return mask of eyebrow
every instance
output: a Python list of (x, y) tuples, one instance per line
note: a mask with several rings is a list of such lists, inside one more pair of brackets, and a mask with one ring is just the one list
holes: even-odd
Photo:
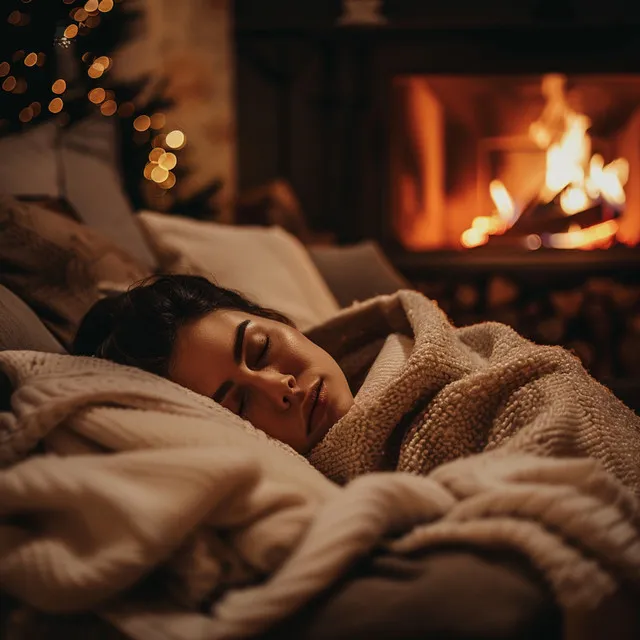
[[(241, 365), (243, 347), (246, 329), (250, 322), (248, 318), (237, 325), (233, 349), (233, 354), (234, 360), (237, 365)], [(214, 401), (221, 403), (233, 385), (232, 381), (226, 380), (228, 381), (223, 382), (212, 397)]]

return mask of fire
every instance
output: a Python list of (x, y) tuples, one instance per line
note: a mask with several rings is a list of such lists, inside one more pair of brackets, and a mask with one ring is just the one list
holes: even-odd
[[(544, 77), (541, 89), (546, 98), (546, 104), (538, 120), (532, 123), (529, 130), (529, 136), (538, 147), (546, 151), (545, 182), (538, 195), (539, 203), (550, 203), (555, 200), (565, 216), (572, 216), (605, 202), (618, 211), (624, 206), (626, 199), (624, 188), (629, 176), (629, 162), (623, 158), (618, 158), (605, 165), (604, 158), (598, 154), (592, 155), (592, 143), (588, 131), (592, 123), (587, 116), (573, 110), (567, 100), (564, 76), (551, 74)], [(515, 223), (520, 215), (512, 197), (502, 182), (493, 179), (489, 188), (495, 210), (492, 216), (481, 216), (474, 219), (470, 228), (463, 232), (460, 242), (466, 247), (478, 246), (487, 242), (490, 235), (503, 233)], [(613, 219), (585, 229), (571, 230), (565, 233), (551, 234), (546, 242), (549, 246), (561, 248), (593, 247), (613, 239), (618, 231), (618, 223)], [(537, 242), (525, 242), (525, 246), (537, 249)]]

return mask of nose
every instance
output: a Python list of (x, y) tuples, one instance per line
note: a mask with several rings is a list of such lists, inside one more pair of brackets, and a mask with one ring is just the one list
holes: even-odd
[(273, 373), (261, 372), (265, 375), (260, 375), (258, 384), (261, 390), (275, 405), (279, 409), (286, 410), (294, 403), (301, 400), (304, 394), (302, 390), (298, 385), (296, 379), (293, 375), (284, 375), (280, 373)]

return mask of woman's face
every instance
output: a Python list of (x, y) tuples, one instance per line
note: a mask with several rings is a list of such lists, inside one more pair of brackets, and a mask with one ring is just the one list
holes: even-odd
[(344, 374), (332, 357), (297, 330), (283, 323), (235, 310), (219, 310), (181, 327), (178, 332), (169, 372), (170, 379), (194, 391), (212, 398), (269, 435), (291, 446), (300, 453), (305, 453), (319, 442), (333, 424), (349, 410), (354, 401)]

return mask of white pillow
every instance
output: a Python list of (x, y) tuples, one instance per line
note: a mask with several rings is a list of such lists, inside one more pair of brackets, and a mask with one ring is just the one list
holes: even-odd
[(221, 286), (239, 291), (258, 303), (284, 313), (303, 331), (330, 318), (339, 310), (339, 306), (302, 244), (295, 237), (278, 227), (238, 227), (210, 222), (203, 222), (177, 216), (142, 210), (139, 218), (158, 254), (165, 269), (175, 272), (198, 274), (212, 279)]

